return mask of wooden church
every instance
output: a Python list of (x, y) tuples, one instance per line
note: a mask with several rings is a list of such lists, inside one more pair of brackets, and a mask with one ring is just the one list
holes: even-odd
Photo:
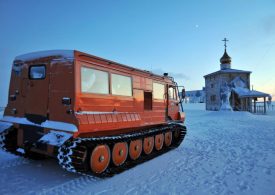
[(220, 70), (217, 71), (204, 76), (205, 80), (206, 107), (206, 110), (212, 110), (216, 111), (221, 110), (246, 111), (252, 112), (256, 112), (256, 103), (259, 98), (263, 98), (264, 105), (263, 112), (266, 113), (266, 98), (270, 96), (268, 94), (251, 89), (250, 88), (250, 79), (251, 71), (232, 69), (231, 64), (231, 57), (227, 53), (226, 47), (227, 47), (226, 43), (228, 41), (226, 38), (222, 41), (226, 42), (224, 43), (225, 48), (224, 53), (220, 60)]

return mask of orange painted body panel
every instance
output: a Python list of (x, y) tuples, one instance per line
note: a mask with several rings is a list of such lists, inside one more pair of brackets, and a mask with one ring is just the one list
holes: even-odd
[[(55, 56), (29, 61), (25, 61), (19, 76), (12, 70), (9, 95), (13, 95), (18, 91), (15, 102), (10, 99), (4, 115), (8, 116), (23, 117), (27, 114), (39, 115), (51, 121), (58, 121), (73, 124), (77, 127), (78, 131), (74, 133), (74, 137), (83, 136), (104, 135), (108, 135), (112, 132), (120, 133), (129, 132), (149, 126), (166, 124), (168, 115), (171, 120), (183, 120), (179, 112), (178, 100), (171, 100), (167, 98), (168, 86), (176, 86), (169, 77), (155, 75), (149, 72), (140, 70), (87, 54), (75, 50), (73, 59), (67, 60), (59, 60)], [(108, 94), (81, 93), (81, 67), (86, 67), (108, 72), (110, 79), (110, 74), (117, 74), (130, 77), (132, 81), (132, 96), (123, 96)], [(162, 83), (165, 87), (166, 94), (164, 100), (156, 99), (152, 99), (152, 110), (144, 110), (144, 92), (153, 92), (153, 82)], [(46, 68), (46, 77), (42, 80), (29, 80), (29, 67), (37, 64), (44, 64)], [(62, 98), (70, 98), (70, 105), (62, 104)], [(16, 113), (13, 113), (13, 109), (16, 109)]]

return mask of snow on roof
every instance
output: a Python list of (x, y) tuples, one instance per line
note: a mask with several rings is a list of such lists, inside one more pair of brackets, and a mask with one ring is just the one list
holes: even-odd
[(223, 69), (221, 70), (220, 71), (220, 72), (227, 73), (234, 73), (238, 72), (243, 73), (251, 73), (251, 71), (240, 70), (236, 69)]
[(65, 58), (73, 58), (74, 56), (74, 50), (47, 50), (45, 51), (41, 51), (29, 53), (17, 56), (16, 58), (15, 56), (15, 60), (27, 61), (31, 61), (32, 60), (41, 58), (51, 56), (59, 56)]
[(203, 77), (205, 77), (216, 74), (223, 73), (251, 73), (251, 71), (240, 70), (236, 69), (224, 69), (217, 71), (206, 75)]
[(240, 98), (249, 97), (267, 97), (270, 95), (268, 94), (254, 90), (250, 90), (246, 88), (238, 87), (235, 88), (233, 88), (233, 91), (237, 93), (238, 94)]

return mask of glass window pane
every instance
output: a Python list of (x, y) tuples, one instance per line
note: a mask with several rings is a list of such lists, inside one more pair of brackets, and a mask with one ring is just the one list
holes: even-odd
[(132, 96), (132, 82), (130, 77), (126, 76), (119, 75), (115, 74), (111, 74), (112, 78), (112, 94), (117, 95)]
[(153, 95), (154, 99), (164, 99), (164, 85), (162, 84), (157, 83), (153, 83)]
[(169, 90), (169, 99), (173, 99), (176, 100), (177, 98), (177, 92), (176, 88), (170, 87)]
[(169, 89), (169, 99), (175, 99), (174, 96), (174, 90), (171, 86)]
[(109, 94), (109, 84), (108, 73), (103, 71), (96, 70), (91, 68), (83, 67), (81, 67), (81, 88), (82, 92), (93, 93), (105, 94)]
[(45, 77), (46, 70), (44, 69), (46, 69), (44, 65), (39, 65), (41, 66), (31, 66), (30, 69), (29, 75), (30, 79), (44, 79)]

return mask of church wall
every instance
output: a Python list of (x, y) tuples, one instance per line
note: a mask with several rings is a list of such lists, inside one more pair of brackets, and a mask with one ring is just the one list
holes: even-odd
[[(250, 87), (250, 75), (247, 73), (231, 73), (225, 74), (224, 73), (220, 74), (212, 75), (205, 77), (206, 102), (206, 110), (220, 110), (221, 104), (220, 90), (222, 85), (226, 82), (227, 86), (234, 78), (238, 77), (242, 78), (242, 79), (246, 84), (249, 89)], [(215, 96), (214, 100), (213, 97), (213, 96)]]
[(220, 76), (218, 75), (214, 75), (212, 76), (206, 77), (205, 80), (206, 99), (206, 110), (219, 110), (220, 108), (221, 101), (220, 98)]

